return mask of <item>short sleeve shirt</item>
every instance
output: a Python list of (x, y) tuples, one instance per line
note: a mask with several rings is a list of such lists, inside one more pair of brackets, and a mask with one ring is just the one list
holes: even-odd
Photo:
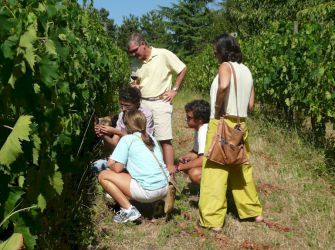
[(145, 61), (141, 61), (134, 59), (132, 66), (132, 70), (137, 76), (140, 83), (142, 97), (146, 98), (151, 97), (156, 97), (162, 94), (167, 90), (171, 90), (172, 84), (172, 74), (174, 73), (179, 74), (186, 66), (176, 55), (167, 49), (155, 48), (152, 47), (151, 54), (149, 58)]
[[(154, 129), (153, 115), (151, 111), (149, 109), (142, 107), (141, 107), (137, 110), (139, 110), (145, 115), (147, 123), (146, 128), (147, 133), (151, 135), (153, 135)], [(126, 127), (123, 120), (124, 112), (120, 112), (122, 113), (119, 113), (118, 119), (117, 121), (116, 128), (120, 129), (122, 131), (126, 131)]]
[(204, 154), (206, 141), (206, 136), (208, 128), (208, 123), (206, 123), (201, 126), (198, 131), (195, 131), (194, 136), (194, 141), (193, 150), (195, 153), (196, 151), (198, 155), (203, 154)]
[[(140, 138), (141, 134), (137, 131), (136, 133), (127, 135), (122, 137), (114, 150), (112, 154), (109, 158), (115, 161), (125, 165), (127, 170), (133, 179), (140, 183), (143, 189), (150, 190), (156, 190), (164, 187), (167, 185), (167, 181), (157, 161), (154, 157), (151, 152)], [(165, 164), (163, 160), (163, 156), (159, 146), (156, 140), (152, 137), (155, 143), (154, 153), (164, 170), (167, 176), (169, 176), (169, 174)]]

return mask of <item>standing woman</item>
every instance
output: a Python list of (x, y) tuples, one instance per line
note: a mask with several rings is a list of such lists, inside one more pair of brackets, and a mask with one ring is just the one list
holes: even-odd
[[(162, 154), (156, 140), (146, 132), (146, 116), (139, 110), (132, 110), (125, 113), (125, 124), (128, 134), (122, 137), (114, 150), (107, 163), (110, 169), (102, 171), (98, 176), (99, 182), (107, 193), (120, 205), (121, 209), (113, 218), (113, 222), (122, 223), (137, 220), (141, 215), (139, 211), (129, 202), (129, 199), (144, 203), (150, 203), (161, 199), (165, 197), (167, 193), (168, 185), (167, 177), (169, 173), (164, 163)], [(127, 169), (127, 173), (123, 170)]]
[[(209, 123), (207, 135), (205, 152), (207, 152), (209, 147), (216, 132), (220, 117), (225, 114), (225, 120), (230, 127), (234, 127), (237, 123), (237, 114), (234, 87), (234, 80), (231, 66), (232, 64), (236, 72), (237, 84), (237, 95), (238, 111), (241, 122), (241, 126), (245, 131), (245, 135), (244, 140), (246, 145), (248, 157), (250, 157), (250, 153), (248, 141), (248, 132), (246, 122), (248, 109), (252, 111), (254, 103), (254, 89), (252, 76), (250, 70), (242, 62), (242, 54), (239, 46), (236, 40), (228, 34), (224, 34), (217, 37), (213, 43), (214, 53), (220, 64), (219, 72), (213, 81), (210, 92), (211, 106), (211, 119)], [(215, 231), (221, 231), (224, 222), (227, 209), (226, 191), (228, 186), (232, 191), (234, 199), (240, 219), (253, 218), (258, 222), (263, 221), (262, 212), (262, 208), (258, 196), (253, 178), (251, 165), (230, 166), (228, 165), (223, 166), (208, 160), (204, 157), (202, 168), (202, 175), (199, 205), (200, 219), (200, 225)]]

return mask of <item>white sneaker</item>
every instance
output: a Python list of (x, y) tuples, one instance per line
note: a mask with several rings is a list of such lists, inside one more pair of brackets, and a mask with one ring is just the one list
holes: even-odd
[(115, 216), (113, 217), (113, 221), (117, 223), (125, 223), (129, 221), (134, 221), (141, 217), (141, 215), (139, 211), (138, 211), (136, 207), (132, 206), (131, 207), (130, 211), (125, 210), (127, 209), (121, 208), (121, 210), (117, 212)]

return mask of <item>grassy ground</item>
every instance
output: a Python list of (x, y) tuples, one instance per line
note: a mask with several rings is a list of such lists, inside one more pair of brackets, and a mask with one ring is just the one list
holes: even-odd
[[(110, 200), (106, 199), (100, 187), (95, 195), (95, 205), (92, 209), (92, 219), (95, 225), (96, 239), (90, 248), (95, 249), (238, 249), (335, 249), (335, 197), (334, 188), (329, 178), (319, 177), (315, 173), (325, 168), (325, 157), (322, 152), (309, 145), (293, 131), (288, 131), (267, 122), (257, 115), (250, 118), (249, 123), (252, 157), (251, 161), (254, 168), (254, 176), (263, 206), (264, 215), (269, 223), (256, 223), (245, 221), (240, 221), (234, 209), (234, 204), (229, 197), (228, 202), (228, 212), (222, 234), (215, 234), (196, 226), (198, 215), (197, 203), (198, 199), (198, 191), (197, 187), (190, 185), (182, 173), (177, 173), (178, 184), (182, 191), (177, 197), (172, 219), (166, 223), (164, 218), (152, 219), (145, 219), (139, 224), (130, 223), (125, 225), (119, 225), (112, 222), (113, 213), (109, 209)], [(192, 148), (192, 130), (185, 128), (185, 116), (183, 108), (185, 103), (200, 96), (181, 92), (177, 97), (174, 103), (174, 143), (176, 158)]]

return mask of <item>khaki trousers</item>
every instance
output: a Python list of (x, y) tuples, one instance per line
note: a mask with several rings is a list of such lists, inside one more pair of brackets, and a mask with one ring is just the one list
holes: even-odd
[[(250, 165), (232, 166), (223, 166), (207, 160), (207, 158), (203, 157), (202, 173), (200, 191), (199, 209), (201, 225), (205, 227), (223, 227), (225, 217), (227, 210), (226, 192), (228, 187), (232, 190), (232, 192), (239, 216), (242, 219), (254, 217), (258, 216), (262, 214), (262, 209), (253, 179), (252, 166)], [(213, 118), (209, 123), (206, 141), (205, 153), (207, 151), (212, 141), (213, 136), (215, 135), (219, 120)], [(246, 132), (244, 139), (246, 144), (248, 156), (250, 157), (250, 150), (248, 142), (248, 132), (245, 121), (241, 123)], [(234, 127), (236, 124), (236, 119), (232, 118), (225, 119), (229, 127)]]

